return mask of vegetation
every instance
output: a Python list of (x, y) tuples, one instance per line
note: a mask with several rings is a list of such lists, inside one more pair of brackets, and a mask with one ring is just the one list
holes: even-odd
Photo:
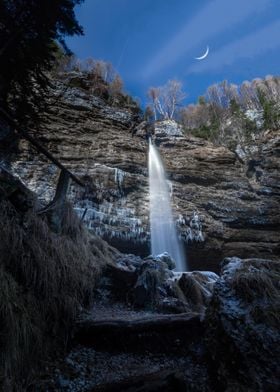
[(15, 203), (11, 191), (13, 184), (0, 181), (0, 227), (1, 231), (0, 256), (0, 340), (1, 347), (0, 360), (0, 390), (20, 390), (32, 381), (32, 371), (35, 371), (39, 359), (46, 360), (49, 354), (65, 347), (70, 336), (73, 325), (80, 307), (90, 305), (93, 299), (94, 285), (103, 265), (111, 260), (111, 253), (105, 242), (89, 234), (69, 206), (66, 208), (61, 235), (51, 231), (46, 219), (36, 215), (33, 208), (25, 208), (26, 212), (20, 211), (24, 206), (28, 205), (25, 194), (21, 194), (20, 203)]
[(277, 262), (270, 262), (266, 260), (263, 264), (260, 261), (252, 262), (245, 264), (244, 268), (238, 271), (234, 277), (234, 279), (231, 283), (236, 292), (238, 296), (244, 300), (249, 303), (255, 299), (262, 297), (270, 299), (277, 298), (279, 294), (279, 291), (277, 287), (280, 276), (280, 269)]
[(272, 129), (276, 129), (279, 127), (280, 121), (280, 111), (279, 100), (277, 103), (277, 100), (273, 98), (266, 95), (265, 92), (260, 89), (259, 88), (258, 94), (259, 92), (259, 99), (263, 109), (263, 114), (264, 128)]
[(279, 284), (280, 276), (280, 267), (278, 261), (260, 260), (249, 260), (243, 261), (243, 265), (241, 269), (237, 270), (233, 278), (230, 283), (239, 298), (246, 303), (251, 305), (250, 317), (257, 323), (263, 323), (272, 327), (278, 327), (280, 319)]
[(63, 40), (66, 35), (82, 34), (83, 32), (75, 17), (73, 9), (75, 5), (80, 4), (83, 0), (2, 0), (0, 6), (0, 106), (13, 113), (18, 120), (28, 122), (29, 117), (35, 117), (37, 112), (45, 103), (44, 98), (46, 90), (50, 83), (50, 79), (48, 73), (52, 68), (58, 48), (56, 41), (67, 49)]
[(140, 104), (133, 98), (124, 91), (124, 84), (119, 74), (115, 70), (111, 63), (101, 60), (90, 58), (82, 61), (74, 56), (69, 56), (60, 53), (57, 57), (57, 60), (55, 66), (52, 71), (53, 79), (66, 78), (69, 80), (65, 83), (70, 87), (84, 88), (94, 95), (100, 97), (113, 106), (122, 107), (128, 107), (137, 114), (140, 114)]
[(264, 80), (256, 79), (251, 82), (244, 82), (239, 86), (230, 84), (226, 81), (210, 86), (204, 96), (200, 97), (197, 104), (193, 105), (189, 105), (181, 109), (179, 119), (186, 132), (212, 141), (218, 144), (224, 144), (231, 148), (235, 148), (236, 145), (247, 141), (263, 130), (270, 129), (279, 129), (280, 123), (280, 108), (279, 104), (280, 92), (280, 77), (267, 76)]
[(182, 102), (185, 97), (185, 95), (182, 89), (182, 83), (176, 80), (169, 80), (164, 86), (156, 87), (151, 87), (148, 92), (148, 95), (151, 100), (151, 105), (153, 112), (155, 121), (158, 119), (173, 119), (177, 112), (179, 104)]
[(182, 90), (182, 83), (175, 80), (169, 80), (164, 86), (158, 87), (151, 87), (148, 92), (150, 102), (146, 108), (144, 115), (145, 120), (149, 122), (166, 119), (171, 119), (175, 118), (183, 127), (186, 133), (209, 140), (217, 144), (221, 144), (233, 149), (238, 145), (253, 139), (263, 130), (269, 129), (272, 130), (279, 129), (280, 125), (280, 107), (279, 103), (280, 93), (280, 77), (268, 76), (264, 79), (256, 79), (251, 82), (245, 81), (239, 86), (224, 81), (213, 85), (209, 87), (204, 95), (199, 97), (197, 104), (190, 104), (184, 107), (181, 106), (186, 95)]

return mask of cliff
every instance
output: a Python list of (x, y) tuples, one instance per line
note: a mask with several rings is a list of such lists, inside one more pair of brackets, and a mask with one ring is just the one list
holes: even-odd
[[(172, 199), (174, 216), (187, 252), (190, 269), (217, 270), (220, 262), (225, 256), (273, 258), (280, 254), (279, 237), (279, 174), (280, 132), (265, 132), (251, 145), (239, 147), (235, 152), (196, 137), (184, 135), (174, 121), (157, 124), (152, 132), (154, 141), (158, 146), (166, 168)], [(41, 117), (40, 129), (34, 129), (34, 133), (41, 143), (68, 168), (88, 185), (84, 188), (72, 183), (68, 194), (78, 212), (93, 232), (100, 235), (122, 251), (145, 255), (149, 254), (149, 227), (147, 153), (148, 149), (147, 132), (140, 123), (137, 106), (129, 101), (112, 105), (105, 100), (92, 94), (83, 74), (74, 73), (61, 76), (55, 81), (48, 107)], [(43, 202), (52, 199), (58, 175), (56, 167), (41, 156), (26, 141), (21, 140), (14, 154), (2, 152), (2, 161), (36, 193)]]

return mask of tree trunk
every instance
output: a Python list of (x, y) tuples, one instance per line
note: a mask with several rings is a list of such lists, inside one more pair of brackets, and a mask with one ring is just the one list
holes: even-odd
[(65, 211), (65, 205), (68, 188), (69, 184), (70, 176), (69, 172), (65, 170), (61, 170), (59, 177), (55, 195), (51, 203), (44, 208), (38, 212), (39, 214), (46, 213), (48, 217), (51, 227), (55, 232), (60, 232), (62, 228), (62, 224), (63, 218)]

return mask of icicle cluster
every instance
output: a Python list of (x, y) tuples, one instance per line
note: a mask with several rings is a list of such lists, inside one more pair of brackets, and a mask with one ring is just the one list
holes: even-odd
[(183, 215), (179, 215), (178, 219), (176, 220), (176, 224), (179, 229), (180, 227), (180, 235), (181, 239), (187, 242), (203, 242), (205, 239), (202, 230), (202, 224), (201, 219), (197, 211), (194, 211), (191, 218), (189, 219), (183, 217)]
[(113, 238), (117, 238), (134, 242), (143, 243), (147, 241), (147, 235), (142, 226), (141, 220), (135, 217), (135, 213), (134, 209), (122, 206), (123, 202), (119, 202), (120, 205), (116, 207), (112, 203), (105, 201), (101, 204), (97, 204), (89, 200), (82, 200), (75, 208), (77, 213), (85, 223), (90, 230), (102, 237)]

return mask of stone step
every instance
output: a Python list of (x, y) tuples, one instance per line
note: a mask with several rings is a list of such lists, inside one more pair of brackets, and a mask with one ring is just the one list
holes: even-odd
[(117, 392), (121, 391), (134, 392), (159, 392), (163, 391), (170, 392), (179, 391), (186, 392), (186, 385), (182, 375), (174, 370), (165, 370), (163, 371), (156, 372), (149, 374), (144, 374), (136, 377), (132, 377), (116, 382), (103, 384), (93, 388), (89, 392)]
[(183, 313), (181, 314), (156, 314), (152, 316), (131, 319), (127, 318), (114, 318), (94, 320), (93, 318), (78, 322), (75, 337), (75, 342), (83, 345), (92, 347), (97, 350), (113, 352), (147, 352), (184, 353), (192, 351), (196, 349), (196, 345), (200, 342), (204, 332), (204, 327), (199, 314), (191, 313)]

